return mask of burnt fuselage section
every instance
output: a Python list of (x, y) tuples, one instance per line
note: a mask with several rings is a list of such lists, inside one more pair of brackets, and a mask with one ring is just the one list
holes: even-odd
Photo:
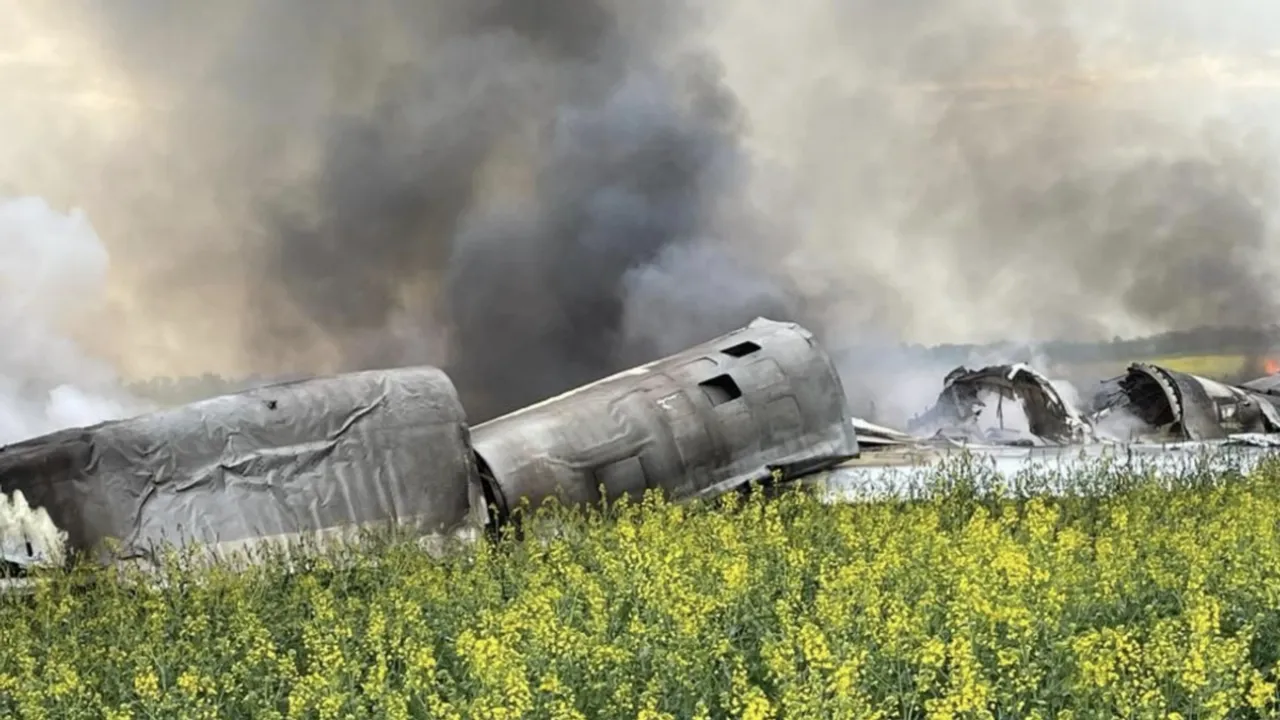
[(751, 481), (805, 474), (833, 465), (857, 454), (857, 443), (840, 379), (832, 363), (810, 333), (797, 325), (760, 319), (742, 329), (670, 357), (627, 371), (476, 427), (472, 436), (484, 473), (492, 482), (499, 513), (509, 513), (524, 499), (536, 506), (552, 496), (564, 503), (592, 502), (659, 489), (675, 500), (717, 494)]
[(974, 370), (961, 367), (949, 373), (935, 405), (907, 425), (916, 437), (932, 437), (967, 443), (1006, 445), (1063, 445), (1096, 442), (1169, 442), (1225, 440), (1238, 435), (1280, 433), (1280, 382), (1266, 377), (1238, 387), (1152, 364), (1137, 363), (1130, 366), (1125, 375), (1102, 382), (1088, 405), (1077, 407), (1044, 375), (1023, 364), (996, 365)]
[(987, 366), (976, 370), (960, 367), (948, 374), (944, 381), (944, 387), (933, 407), (910, 423), (908, 428), (917, 434), (936, 435), (971, 441), (1032, 445), (1081, 443), (1092, 439), (1092, 429), (1047, 377), (1025, 364)]
[(1280, 397), (1261, 392), (1246, 385), (1236, 386), (1146, 363), (1137, 363), (1130, 366), (1125, 375), (1106, 382), (1095, 398), (1091, 416), (1100, 424), (1119, 416), (1126, 416), (1136, 421), (1127, 424), (1133, 430), (1121, 439), (1167, 439), (1181, 441), (1205, 441), (1225, 439), (1233, 435), (1280, 432), (1280, 414), (1275, 406)]

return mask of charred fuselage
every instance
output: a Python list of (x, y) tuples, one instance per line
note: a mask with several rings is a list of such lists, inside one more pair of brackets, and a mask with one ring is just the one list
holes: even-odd
[(1130, 366), (1126, 374), (1106, 382), (1095, 397), (1091, 415), (1100, 422), (1119, 416), (1126, 416), (1139, 422), (1129, 424), (1139, 436), (1170, 439), (1180, 441), (1205, 441), (1225, 439), (1233, 435), (1280, 432), (1280, 413), (1276, 406), (1280, 397), (1250, 386), (1267, 386), (1271, 381), (1265, 378), (1240, 386), (1229, 385), (1206, 378), (1146, 363), (1137, 363)]
[(910, 423), (908, 429), (918, 437), (934, 437), (967, 443), (1005, 445), (1065, 445), (1095, 442), (1198, 442), (1226, 440), (1237, 435), (1280, 434), (1280, 381), (1275, 377), (1263, 378), (1237, 386), (1151, 364), (1135, 363), (1121, 376), (1101, 382), (1090, 401), (1079, 407), (1073, 405), (1047, 377), (1025, 365), (996, 365), (974, 370), (960, 367), (949, 374), (934, 406)]

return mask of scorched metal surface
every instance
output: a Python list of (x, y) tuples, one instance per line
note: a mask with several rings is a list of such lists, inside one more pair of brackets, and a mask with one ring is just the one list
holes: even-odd
[(566, 504), (599, 501), (601, 485), (607, 498), (641, 495), (647, 488), (661, 488), (675, 500), (717, 494), (752, 480), (767, 480), (777, 468), (790, 477), (814, 471), (857, 455), (858, 448), (841, 381), (829, 357), (808, 331), (798, 325), (759, 318), (746, 327), (677, 354), (618, 374), (475, 427), (472, 439), (499, 515), (508, 514), (525, 498), (534, 506), (554, 496)]

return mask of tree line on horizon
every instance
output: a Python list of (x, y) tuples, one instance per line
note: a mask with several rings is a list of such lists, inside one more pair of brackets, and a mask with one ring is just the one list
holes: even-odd
[[(978, 344), (900, 345), (892, 349), (896, 360), (901, 360), (904, 354), (910, 359), (932, 364), (957, 365), (970, 362), (973, 357), (998, 355), (1011, 359), (1044, 357), (1056, 363), (1075, 364), (1114, 362), (1185, 355), (1239, 355), (1249, 357), (1262, 357), (1274, 352), (1280, 355), (1280, 325), (1264, 328), (1230, 327), (1208, 327), (1167, 332), (1147, 337), (1126, 339), (1117, 337), (1108, 342), (1053, 341), (1036, 344), (992, 343)], [(128, 387), (133, 393), (162, 404), (180, 404), (210, 397), (238, 392), (278, 382), (300, 379), (299, 376), (255, 376), (228, 378), (212, 372), (197, 376), (179, 377), (158, 377), (132, 383)], [(847, 349), (841, 352), (872, 354), (885, 351), (884, 347)]]

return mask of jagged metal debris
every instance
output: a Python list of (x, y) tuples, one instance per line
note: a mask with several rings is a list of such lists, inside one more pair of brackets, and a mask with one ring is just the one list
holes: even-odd
[(1077, 444), (1094, 440), (1092, 427), (1045, 375), (1025, 364), (991, 365), (975, 370), (960, 366), (946, 376), (943, 388), (934, 406), (908, 423), (908, 431), (917, 435), (1010, 445)]
[[(1280, 449), (1280, 373), (1235, 386), (1151, 364), (1135, 362), (1124, 375), (1105, 381), (1086, 407), (1073, 407), (1045, 376), (1020, 365), (993, 366), (974, 371), (961, 367), (949, 374), (936, 405), (911, 424), (913, 441), (880, 429), (881, 443), (861, 438), (862, 456), (809, 479), (829, 503), (907, 496), (955, 468), (993, 481), (1034, 484), (1036, 492), (1055, 493), (1089, 491), (1088, 483), (1102, 474), (1119, 471), (1166, 476), (1200, 473), (1248, 472)], [(1012, 397), (1021, 401), (1020, 409), (1026, 408), (1027, 428), (1011, 433), (979, 425), (979, 418), (1000, 414), (991, 408)], [(1022, 376), (1020, 385), (1010, 380)]]
[[(1280, 432), (1279, 396), (1253, 390), (1247, 386), (1232, 386), (1206, 378), (1147, 363), (1131, 364), (1125, 375), (1105, 382), (1094, 398), (1089, 420), (1097, 427), (1112, 427), (1111, 439), (1122, 441), (1145, 440), (1206, 441), (1221, 440), (1240, 435), (1264, 435)], [(1250, 382), (1256, 386), (1271, 382), (1267, 377)]]
[(448, 376), (436, 368), (401, 368), (272, 385), (117, 422), (63, 431), (0, 449), (0, 559), (19, 565), (58, 561), (73, 553), (93, 552), (109, 539), (122, 545), (111, 558), (152, 559), (157, 545), (193, 541), (220, 552), (250, 549), (263, 542), (349, 534), (358, 528), (394, 523), (432, 539), (475, 535), (484, 527), (507, 522), (523, 501), (593, 502), (660, 488), (677, 501), (729, 492), (753, 480), (880, 477), (896, 468), (921, 468), (960, 449), (982, 454), (1004, 468), (1025, 466), (1017, 452), (1062, 458), (1071, 447), (1094, 448), (1122, 443), (1148, 455), (1230, 445), (1265, 454), (1280, 445), (1280, 375), (1234, 386), (1148, 364), (1133, 364), (1124, 376), (1105, 382), (1088, 407), (1077, 407), (1042, 373), (1022, 364), (957, 369), (947, 376), (936, 404), (902, 431), (851, 418), (832, 360), (808, 331), (798, 325), (759, 319), (744, 328), (673, 356), (623, 372), (471, 429)]
[[(1087, 405), (1077, 406), (1044, 374), (1024, 364), (994, 365), (974, 370), (960, 366), (947, 375), (935, 405), (908, 423), (907, 433), (917, 444), (1044, 447), (1104, 443), (1150, 443), (1231, 441), (1258, 446), (1280, 444), (1280, 375), (1264, 377), (1237, 386), (1147, 363), (1135, 363), (1121, 376), (1104, 381)], [(900, 435), (890, 440), (863, 440), (868, 449), (909, 444)], [(872, 433), (872, 438), (889, 438), (883, 430)]]

